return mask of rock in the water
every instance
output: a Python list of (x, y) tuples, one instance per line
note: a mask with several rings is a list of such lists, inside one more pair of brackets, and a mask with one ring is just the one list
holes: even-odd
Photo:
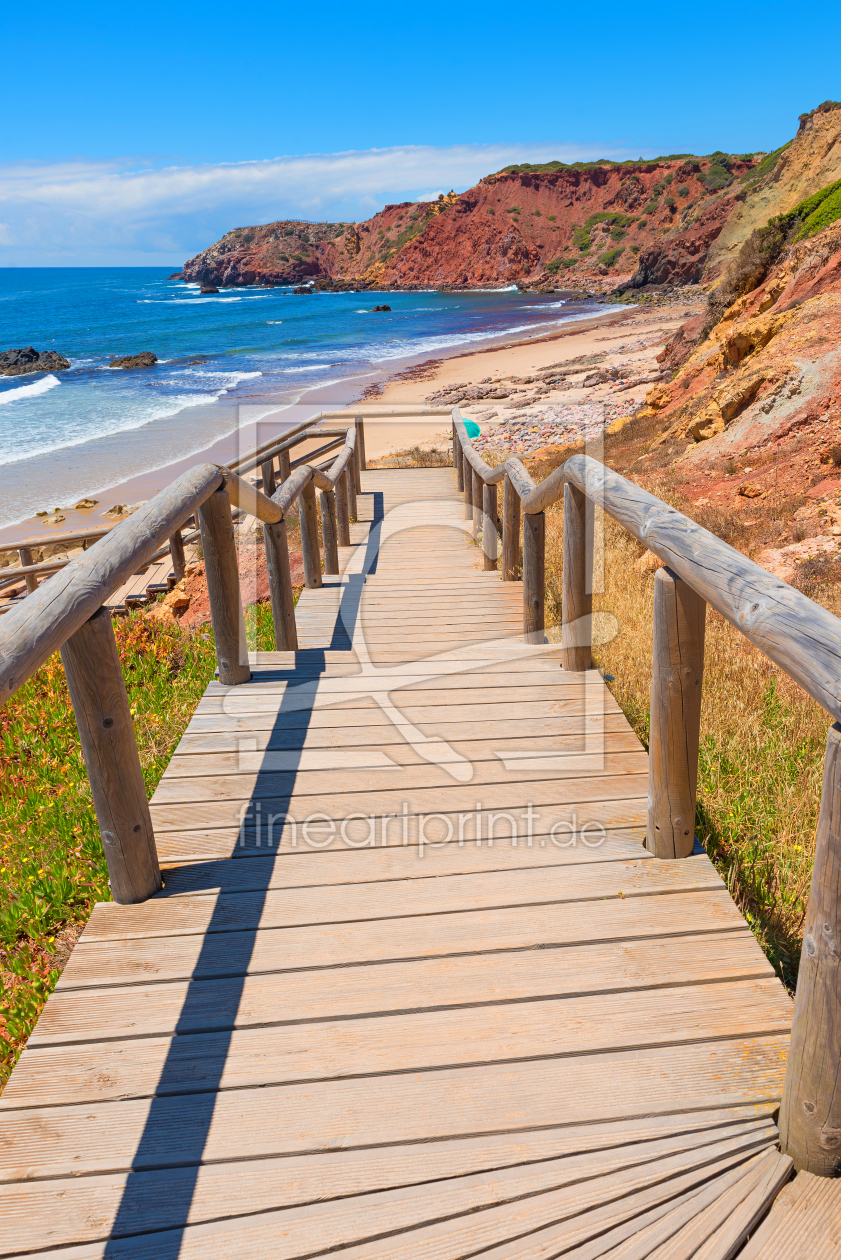
[(109, 366), (127, 369), (152, 366), (158, 361), (156, 355), (149, 351), (136, 354), (119, 357), (110, 360)]
[(177, 272), (173, 273), (166, 279), (171, 280), (183, 280), (184, 276), (182, 270)]
[(53, 351), (40, 352), (29, 346), (24, 348), (14, 348), (0, 353), (0, 374), (11, 376), (21, 375), (37, 372), (49, 372), (65, 370), (70, 367), (70, 362), (62, 356)]
[(315, 289), (309, 286), (301, 285), (293, 288), (293, 294), (298, 295), (305, 295), (315, 293)]
[(392, 308), (387, 304), (383, 304), (381, 305), (376, 305), (372, 308), (372, 312), (390, 312)]
[(218, 287), (214, 285), (203, 285), (200, 290), (200, 294), (218, 294), (220, 291)]

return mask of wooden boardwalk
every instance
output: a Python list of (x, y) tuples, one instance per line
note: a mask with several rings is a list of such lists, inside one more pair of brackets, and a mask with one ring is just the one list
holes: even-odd
[(792, 1006), (706, 855), (664, 862), (644, 850), (648, 758), (598, 674), (564, 675), (558, 648), (521, 643), (521, 587), (481, 570), (450, 469), (367, 471), (342, 575), (303, 593), (298, 608), (300, 652), (260, 654), (250, 683), (232, 689), (211, 683), (153, 799), (152, 811), (166, 883), (163, 893), (142, 905), (98, 905), (0, 1101), (0, 1254), (122, 1258), (339, 1256), (396, 1260), (730, 1257), (790, 1173), (773, 1124), (783, 1082)]

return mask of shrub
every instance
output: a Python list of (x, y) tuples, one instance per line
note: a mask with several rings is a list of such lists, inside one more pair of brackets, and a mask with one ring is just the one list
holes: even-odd
[(541, 213), (538, 208), (538, 210), (533, 211), (534, 217), (541, 217)]
[(626, 230), (621, 227), (615, 226), (610, 229), (610, 235), (613, 240), (618, 242), (625, 238), (626, 234)]
[(640, 245), (632, 245), (630, 248), (632, 253), (637, 254), (640, 252)]
[(511, 214), (520, 214), (521, 210), (519, 207), (515, 206), (507, 209), (507, 212)]
[(589, 249), (591, 242), (589, 232), (583, 227), (574, 228), (573, 237), (573, 243), (579, 250), (583, 252)]
[(643, 214), (655, 214), (659, 208), (657, 199), (650, 200), (643, 209)]
[(491, 208), (487, 208), (487, 213), (491, 215), (495, 215), (495, 209)]
[(598, 257), (598, 262), (607, 267), (612, 268), (620, 256), (624, 251), (624, 247), (619, 247), (614, 249), (607, 251)]
[(778, 216), (770, 222), (785, 230), (789, 231), (800, 227), (793, 239), (800, 240), (815, 234), (841, 217), (841, 180), (825, 187), (784, 215)]
[(677, 203), (673, 197), (669, 196), (670, 197), (665, 198), (665, 204), (670, 210), (674, 210)]
[(671, 173), (664, 177), (663, 184), (666, 185), (672, 185), (674, 177)]
[(557, 259), (546, 263), (546, 269), (554, 275), (559, 269), (561, 265), (561, 260)]
[(549, 221), (555, 222), (556, 220), (556, 216), (554, 215), (548, 215), (547, 217)]
[(687, 197), (689, 194), (689, 187), (685, 184), (678, 186), (677, 195), (680, 197)]
[(289, 255), (282, 253), (279, 256), (282, 261), (289, 262), (290, 260)]
[(564, 259), (560, 260), (561, 266), (565, 268), (569, 268), (576, 265), (577, 260), (573, 258), (574, 259)]

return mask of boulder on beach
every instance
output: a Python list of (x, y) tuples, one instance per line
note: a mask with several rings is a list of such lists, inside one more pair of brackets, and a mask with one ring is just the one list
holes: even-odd
[(148, 351), (135, 354), (118, 357), (110, 360), (109, 366), (126, 369), (145, 367), (152, 366), (158, 361), (156, 355), (151, 352)]
[(11, 376), (21, 375), (37, 372), (50, 372), (66, 370), (71, 366), (67, 359), (53, 351), (39, 352), (30, 346), (24, 348), (13, 348), (0, 353), (0, 374)]
[(220, 291), (218, 287), (214, 285), (209, 284), (207, 285), (203, 285), (200, 290), (200, 294), (218, 294)]

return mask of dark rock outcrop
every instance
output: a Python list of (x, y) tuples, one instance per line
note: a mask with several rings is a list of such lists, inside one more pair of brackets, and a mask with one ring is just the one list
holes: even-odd
[(389, 312), (393, 309), (387, 304), (379, 304), (381, 305), (376, 305), (370, 310), (373, 312)]
[(23, 375), (38, 372), (52, 372), (70, 369), (70, 361), (53, 351), (39, 352), (30, 346), (23, 348), (13, 348), (0, 353), (0, 374), (11, 376)]
[(119, 357), (110, 360), (109, 366), (127, 369), (153, 366), (158, 360), (156, 355), (149, 351), (136, 354)]
[(218, 287), (212, 284), (202, 285), (200, 292), (202, 294), (218, 294), (220, 291)]
[(314, 293), (316, 291), (313, 287), (305, 285), (301, 285), (293, 288), (293, 294), (298, 295), (306, 295)]

